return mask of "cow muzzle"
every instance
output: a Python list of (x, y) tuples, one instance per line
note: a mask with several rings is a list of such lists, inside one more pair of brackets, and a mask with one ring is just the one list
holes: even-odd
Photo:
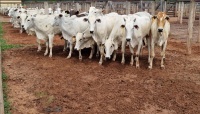
[(110, 58), (111, 57), (106, 57), (106, 60), (109, 60)]
[(129, 42), (130, 42), (131, 39), (127, 38), (126, 41)]
[(163, 29), (158, 29), (158, 32), (163, 32)]
[(94, 32), (95, 31), (90, 31), (90, 34), (93, 34)]

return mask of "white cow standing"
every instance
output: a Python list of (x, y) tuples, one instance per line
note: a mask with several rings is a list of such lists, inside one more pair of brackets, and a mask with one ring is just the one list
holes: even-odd
[[(126, 39), (129, 45), (131, 53), (131, 59), (130, 63), (132, 66), (134, 61), (133, 58), (134, 51), (132, 50), (136, 47), (134, 46), (138, 46), (136, 53), (136, 58), (135, 56), (136, 64), (136, 68), (139, 68), (139, 56), (143, 42), (144, 38), (148, 37), (150, 32), (151, 22), (151, 17), (152, 17), (149, 13), (145, 12), (139, 12), (131, 15), (128, 15), (127, 19), (126, 17), (125, 19), (126, 25), (125, 23), (126, 33)], [(148, 44), (148, 50), (149, 54), (148, 61), (150, 60), (150, 38), (147, 38)]]
[(54, 36), (55, 34), (59, 34), (61, 32), (59, 28), (60, 27), (54, 26), (56, 27), (52, 26), (51, 22), (54, 21), (55, 16), (53, 15), (37, 15), (35, 16), (31, 16), (27, 18), (24, 26), (25, 30), (27, 30), (33, 28), (35, 31), (37, 39), (38, 46), (38, 50), (36, 51), (41, 51), (41, 49), (40, 40), (44, 40), (46, 43), (46, 49), (44, 55), (46, 56), (48, 53), (48, 46), (50, 50), (49, 57), (52, 57), (52, 53), (53, 43)]
[[(66, 17), (61, 14), (55, 18), (53, 24), (55, 26), (59, 26), (60, 30), (62, 31), (62, 35), (65, 40), (69, 42), (70, 46), (70, 51), (67, 57), (67, 58), (71, 58), (71, 57), (73, 50), (73, 43), (76, 42), (72, 39), (75, 39), (76, 34), (80, 32), (82, 33), (83, 32), (88, 28), (88, 23), (84, 21), (84, 18), (86, 17), (78, 17), (74, 16), (70, 17)], [(66, 47), (66, 42), (64, 48), (65, 49)]]
[(126, 37), (126, 32), (124, 26), (125, 26), (124, 17), (127, 17), (124, 15), (120, 15), (118, 16), (118, 20), (115, 24), (113, 28), (111, 33), (110, 33), (109, 37), (106, 41), (105, 44), (105, 48), (106, 58), (109, 59), (110, 59), (111, 55), (114, 54), (112, 60), (115, 61), (116, 57), (116, 53), (119, 47), (120, 46), (121, 46), (122, 58), (121, 63), (123, 64), (125, 63), (125, 59), (124, 55), (125, 51)]
[(82, 33), (77, 33), (76, 38), (76, 40), (75, 49), (79, 51), (79, 60), (82, 60), (82, 57), (81, 50), (85, 48), (91, 48), (91, 50), (90, 54), (89, 59), (92, 59), (95, 49), (95, 42), (92, 37), (93, 36), (89, 33), (89, 29), (86, 29), (86, 31)]
[(88, 18), (85, 18), (84, 20), (89, 23), (89, 27), (90, 33), (91, 33), (94, 40), (97, 44), (100, 51), (101, 56), (100, 59), (99, 64), (101, 65), (103, 63), (104, 51), (104, 45), (106, 40), (109, 36), (116, 22), (118, 14), (116, 13), (112, 13), (105, 15), (102, 14), (103, 15), (96, 15), (97, 13), (101, 14), (103, 12), (100, 10), (99, 12), (89, 13)]

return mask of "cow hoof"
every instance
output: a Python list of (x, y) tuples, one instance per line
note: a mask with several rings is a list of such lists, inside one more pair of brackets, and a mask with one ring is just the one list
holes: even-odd
[(82, 57), (79, 57), (79, 60), (82, 61)]
[(124, 66), (125, 62), (126, 61), (121, 61), (121, 65), (122, 63)]
[(44, 57), (45, 56), (49, 53), (44, 53)]
[(99, 62), (99, 65), (102, 65), (102, 62)]
[(71, 57), (72, 56), (67, 56), (66, 60), (67, 59), (70, 59)]
[(140, 68), (139, 65), (136, 65), (136, 68)]
[(153, 66), (148, 66), (148, 70), (149, 68), (151, 71), (152, 67)]
[(92, 56), (89, 56), (89, 59), (92, 59)]
[(165, 69), (165, 66), (163, 65), (161, 65), (161, 69)]
[(42, 50), (37, 50), (37, 52), (40, 52)]
[(115, 59), (115, 58), (111, 60), (113, 61), (117, 60)]
[(52, 58), (52, 55), (49, 55), (50, 58)]
[(130, 65), (133, 66), (133, 62), (130, 62)]

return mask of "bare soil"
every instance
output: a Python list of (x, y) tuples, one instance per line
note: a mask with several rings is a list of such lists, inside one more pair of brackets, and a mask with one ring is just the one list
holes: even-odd
[(5, 51), (3, 54), (3, 66), (6, 73), (9, 77), (8, 82), (7, 80), (9, 90), (8, 97), (12, 107), (11, 114), (94, 114), (105, 114), (109, 113), (114, 114), (199, 114), (200, 112), (200, 44), (196, 42), (198, 34), (198, 23), (195, 22), (193, 43), (192, 44), (192, 55), (186, 55), (187, 22), (185, 19), (183, 25), (181, 25), (176, 22), (172, 22), (171, 27), (171, 32), (166, 53), (165, 67), (164, 71), (160, 69), (160, 49), (157, 47), (153, 70), (148, 70), (147, 55), (146, 47), (140, 58), (140, 68), (138, 69), (129, 65), (130, 59), (130, 54), (127, 50), (126, 57), (126, 65), (120, 65), (121, 56), (119, 52), (116, 62), (109, 60), (106, 60), (101, 67), (98, 63), (98, 58), (94, 57), (92, 60), (88, 59), (89, 53), (89, 49), (83, 50), (83, 61), (78, 61), (78, 52), (74, 51), (71, 59), (66, 59), (68, 52), (63, 52), (63, 41), (56, 37), (53, 49), (53, 59), (43, 55), (45, 49), (44, 45), (42, 52), (36, 52), (37, 48), (35, 36), (28, 36), (26, 33), (20, 34), (18, 29), (13, 29), (10, 23), (4, 23), (3, 28), (5, 32), (4, 37), (8, 42), (10, 44), (20, 44), (24, 47)]

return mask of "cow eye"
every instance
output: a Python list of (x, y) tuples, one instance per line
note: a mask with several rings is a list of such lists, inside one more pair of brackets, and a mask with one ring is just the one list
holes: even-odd
[(86, 18), (82, 19), (86, 22), (89, 20)]
[(134, 28), (138, 29), (139, 28), (138, 25), (134, 25)]
[(101, 23), (101, 20), (99, 19), (95, 20), (100, 23)]
[(20, 17), (21, 16), (16, 17), (19, 19)]
[(169, 20), (169, 17), (164, 18), (167, 20)]
[(121, 28), (124, 28), (125, 26), (126, 25), (121, 25)]
[(78, 41), (82, 41), (82, 39), (81, 39)]
[(31, 20), (26, 20), (29, 21)]

